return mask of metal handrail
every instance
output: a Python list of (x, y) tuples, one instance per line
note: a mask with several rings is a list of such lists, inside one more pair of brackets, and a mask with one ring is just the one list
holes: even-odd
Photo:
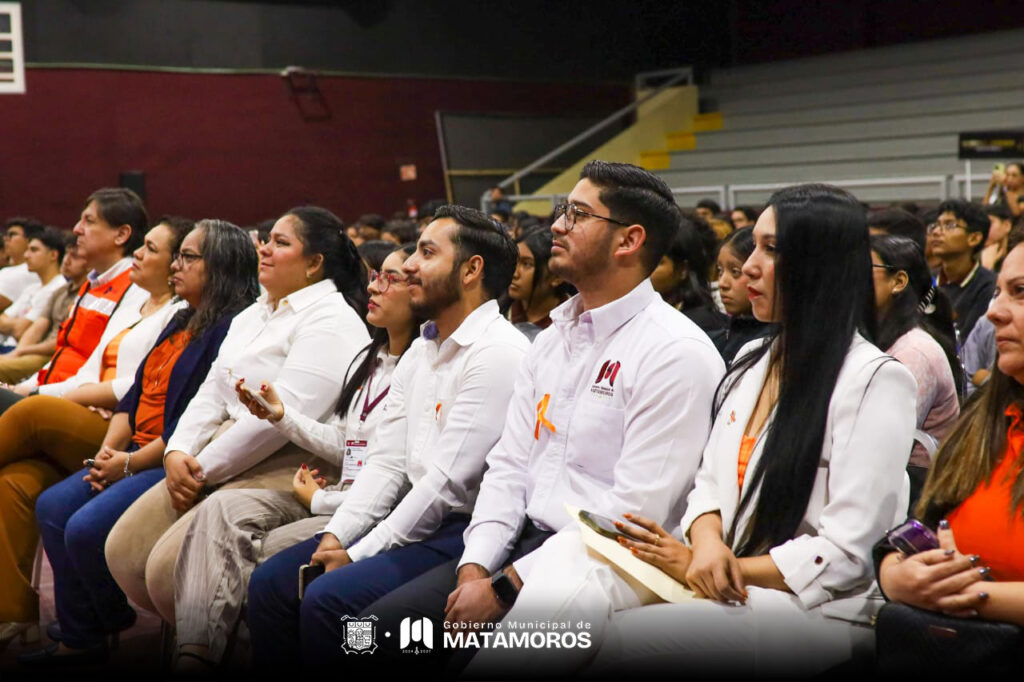
[[(937, 198), (942, 201), (954, 196), (962, 198), (966, 196), (965, 188), (966, 174), (956, 174), (832, 180), (820, 181), (826, 184), (847, 188), (872, 187), (894, 187), (914, 185), (934, 184), (938, 186)], [(767, 191), (781, 189), (798, 183), (790, 182), (774, 182), (772, 183), (758, 183), (694, 186), (671, 188), (672, 195), (717, 195), (720, 205), (727, 209), (735, 207), (737, 193), (748, 191)], [(513, 203), (524, 201), (549, 201), (554, 205), (565, 199), (566, 194), (526, 194), (506, 197)], [(987, 181), (989, 176), (978, 174), (971, 174), (971, 182)]]
[[(549, 162), (568, 150), (606, 128), (637, 109), (642, 105), (667, 89), (681, 83), (692, 84), (693, 80), (693, 72), (692, 67), (679, 67), (681, 68), (638, 74), (637, 78), (656, 76), (675, 75), (652, 91), (628, 105), (623, 107), (556, 148), (537, 159), (523, 168), (497, 184), (498, 187), (505, 188)], [(489, 198), (489, 189), (481, 195), (480, 205), (482, 210), (486, 211)]]

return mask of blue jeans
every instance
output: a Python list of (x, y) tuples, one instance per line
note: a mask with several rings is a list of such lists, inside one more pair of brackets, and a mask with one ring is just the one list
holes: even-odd
[(317, 539), (311, 539), (278, 553), (254, 571), (250, 580), (247, 622), (250, 630), (254, 665), (256, 670), (294, 668), (296, 660), (313, 667), (329, 666), (345, 657), (341, 645), (343, 635), (339, 619), (345, 615), (354, 616), (381, 597), (427, 571), (460, 556), (464, 548), (462, 536), (469, 520), (468, 515), (452, 514), (446, 519), (435, 533), (422, 541), (388, 551), (351, 564), (322, 575), (310, 584), (302, 601), (298, 599), (298, 567), (307, 563), (318, 545)]
[(36, 502), (36, 514), (43, 544), (53, 570), (56, 608), (64, 643), (71, 648), (84, 648), (96, 643), (105, 635), (130, 627), (136, 617), (127, 599), (110, 574), (104, 555), (104, 547), (109, 531), (125, 510), (143, 493), (164, 477), (163, 467), (157, 467), (117, 481), (102, 492), (96, 494), (83, 479), (88, 470), (83, 469), (45, 491)]

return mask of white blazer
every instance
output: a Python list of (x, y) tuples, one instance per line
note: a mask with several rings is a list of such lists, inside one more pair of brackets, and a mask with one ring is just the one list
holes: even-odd
[[(768, 551), (790, 588), (806, 609), (822, 607), (824, 615), (855, 621), (868, 621), (874, 608), (871, 548), (887, 528), (906, 517), (907, 493), (905, 470), (912, 448), (916, 419), (916, 385), (909, 370), (857, 334), (854, 338), (836, 382), (829, 407), (819, 467), (806, 512), (795, 537)], [(766, 353), (739, 380), (724, 401), (714, 423), (680, 527), (686, 537), (694, 520), (705, 512), (720, 511), (725, 533), (732, 525), (741, 495), (737, 482), (737, 464), (741, 440), (749, 418), (754, 409), (766, 375), (770, 353)], [(756, 443), (749, 462), (742, 492), (746, 493), (763, 450), (765, 429)], [(755, 496), (738, 524), (736, 536), (741, 537), (756, 504)], [(743, 347), (737, 358), (764, 341), (758, 339)]]

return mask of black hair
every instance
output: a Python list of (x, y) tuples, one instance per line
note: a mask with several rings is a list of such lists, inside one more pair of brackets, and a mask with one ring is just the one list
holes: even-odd
[(957, 355), (952, 306), (946, 295), (935, 286), (922, 248), (915, 242), (905, 237), (893, 235), (873, 235), (871, 239), (871, 247), (891, 274), (903, 270), (908, 276), (908, 286), (893, 297), (890, 311), (879, 320), (877, 344), (882, 349), (889, 349), (902, 335), (919, 326), (936, 340), (945, 354), (958, 389), (963, 385), (964, 375), (962, 366)]
[(415, 242), (417, 238), (417, 222), (406, 219), (396, 219), (385, 222), (380, 234), (389, 233), (393, 234), (400, 243), (404, 244), (410, 242)]
[(656, 268), (677, 231), (680, 213), (670, 189), (663, 179), (644, 169), (631, 164), (592, 160), (585, 165), (580, 174), (580, 179), (587, 179), (600, 189), (599, 199), (608, 209), (615, 220), (629, 224), (639, 224), (644, 228), (646, 235), (643, 254), (643, 261), (648, 275)]
[(447, 201), (440, 199), (433, 199), (425, 202), (418, 207), (417, 216), (418, 214), (418, 222), (431, 221), (435, 216), (437, 210), (443, 206), (447, 206)]
[(722, 210), (720, 205), (715, 201), (709, 198), (705, 198), (698, 201), (695, 208), (701, 208), (708, 209), (715, 215), (720, 214)]
[[(387, 329), (377, 328), (373, 330), (370, 343), (365, 349), (365, 355), (357, 367), (349, 374), (343, 387), (335, 410), (338, 415), (344, 417), (350, 408), (352, 401), (360, 392), (376, 365), (378, 352), (388, 344), (390, 339)], [(388, 245), (392, 248), (386, 253), (375, 251), (373, 255), (373, 260), (368, 259), (373, 270), (381, 270), (384, 261), (389, 254), (400, 251), (407, 256), (414, 254), (416, 245), (412, 243), (398, 246), (390, 242), (380, 242)], [(415, 318), (409, 343), (419, 337), (420, 327)], [(408, 350), (408, 346), (402, 351)]]
[(307, 257), (317, 254), (322, 255), (324, 277), (333, 281), (337, 289), (361, 319), (365, 319), (368, 299), (366, 289), (367, 273), (361, 257), (352, 241), (348, 238), (342, 220), (326, 209), (313, 206), (304, 206), (291, 209), (284, 215), (294, 217), (297, 222), (296, 232), (303, 245), (303, 254)]
[(64, 256), (66, 247), (66, 232), (57, 228), (48, 226), (40, 229), (31, 239), (39, 240), (47, 249), (57, 252), (57, 265), (59, 265)]
[(988, 205), (983, 209), (987, 216), (993, 216), (1000, 220), (1012, 220), (1014, 217), (1008, 206), (1002, 203)]
[(951, 199), (943, 202), (939, 205), (938, 214), (950, 212), (959, 220), (966, 222), (968, 234), (973, 232), (980, 233), (982, 238), (974, 248), (972, 252), (977, 253), (982, 250), (986, 241), (990, 227), (990, 222), (984, 211), (977, 205), (961, 199)]
[[(534, 229), (522, 235), (516, 242), (525, 244), (533, 256), (534, 260), (534, 267), (532, 279), (530, 283), (531, 299), (536, 292), (536, 284), (549, 275), (548, 265), (553, 241), (553, 235), (549, 229)], [(576, 289), (572, 284), (563, 281), (554, 287), (553, 292), (562, 301), (566, 300), (576, 293)], [(524, 301), (524, 305), (527, 310), (533, 300)]]
[(256, 224), (255, 228), (257, 231), (257, 238), (261, 244), (266, 244), (269, 240), (271, 232), (276, 221), (275, 219), (267, 219)]
[(723, 240), (721, 247), (723, 248), (727, 246), (734, 252), (741, 261), (745, 261), (752, 253), (754, 249), (753, 232), (753, 227), (748, 226), (734, 231)]
[[(666, 296), (666, 302), (674, 306), (681, 304), (683, 310), (705, 307), (713, 308), (715, 304), (710, 289), (708, 275), (715, 250), (715, 242), (714, 233), (705, 221), (691, 220), (680, 213), (676, 232), (669, 244), (665, 254), (673, 263), (675, 268), (685, 267), (687, 272), (686, 277), (681, 280), (678, 287)], [(710, 242), (702, 233), (698, 221), (711, 236)]]
[(358, 252), (366, 264), (368, 269), (379, 271), (383, 262), (386, 257), (399, 248), (394, 242), (386, 240), (370, 240), (364, 242), (357, 247)]
[(62, 231), (64, 247), (64, 251), (66, 254), (68, 250), (77, 246), (78, 237), (73, 232), (67, 231)]
[[(775, 311), (781, 325), (762, 347), (736, 360), (717, 390), (714, 409), (716, 417), (723, 398), (746, 372), (770, 350), (780, 378), (774, 419), (767, 425), (763, 454), (750, 476), (751, 484), (739, 503), (734, 522), (726, 534), (726, 544), (736, 545), (736, 556), (756, 556), (794, 537), (807, 508), (821, 454), (832, 393), (854, 336), (859, 332), (872, 341), (875, 336), (875, 311), (870, 252), (865, 212), (853, 196), (839, 188), (818, 184), (787, 187), (773, 194), (768, 203), (776, 220)], [(736, 538), (737, 523), (757, 496), (749, 526), (741, 538)]]
[(170, 228), (172, 232), (172, 254), (176, 255), (184, 238), (196, 225), (195, 221), (179, 216), (165, 215), (160, 216), (153, 224), (154, 227), (163, 224)]
[(923, 251), (926, 247), (926, 230), (924, 222), (914, 214), (900, 208), (889, 208), (870, 214), (868, 218), (868, 227), (879, 229), (889, 235), (900, 236), (910, 239), (920, 246)]
[(740, 211), (750, 222), (756, 222), (759, 216), (759, 211), (753, 207), (748, 205), (747, 205), (733, 207), (732, 211)]
[(258, 271), (259, 261), (258, 254), (247, 232), (226, 220), (206, 219), (194, 224), (194, 229), (202, 231), (200, 249), (205, 271), (205, 280), (199, 302), (195, 309), (189, 306), (176, 313), (177, 322), (184, 325), (193, 341), (200, 337), (222, 319), (233, 316), (253, 303), (259, 295)]
[(14, 217), (6, 221), (4, 231), (13, 226), (19, 226), (22, 228), (26, 241), (36, 237), (44, 230), (44, 225), (39, 221), (33, 218), (27, 217)]
[(94, 201), (97, 205), (97, 212), (102, 219), (114, 229), (124, 225), (131, 227), (129, 236), (122, 248), (122, 255), (128, 255), (142, 245), (149, 222), (148, 215), (143, 201), (135, 192), (127, 188), (102, 188), (92, 193), (85, 201), (85, 207)]
[(380, 214), (364, 214), (357, 219), (354, 224), (357, 227), (369, 227), (379, 231), (384, 228), (386, 221)]
[(453, 239), (457, 256), (453, 267), (457, 267), (474, 255), (480, 255), (484, 262), (484, 269), (482, 283), (485, 294), (490, 299), (496, 298), (506, 292), (513, 276), (518, 258), (518, 250), (504, 226), (479, 210), (452, 204), (439, 207), (434, 215), (435, 220), (446, 218), (453, 220), (457, 227)]

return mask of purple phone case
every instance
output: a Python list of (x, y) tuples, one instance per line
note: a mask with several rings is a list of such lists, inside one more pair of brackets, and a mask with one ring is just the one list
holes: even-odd
[(887, 535), (888, 542), (908, 556), (921, 552), (939, 548), (939, 540), (931, 530), (915, 519), (911, 519), (891, 531)]

